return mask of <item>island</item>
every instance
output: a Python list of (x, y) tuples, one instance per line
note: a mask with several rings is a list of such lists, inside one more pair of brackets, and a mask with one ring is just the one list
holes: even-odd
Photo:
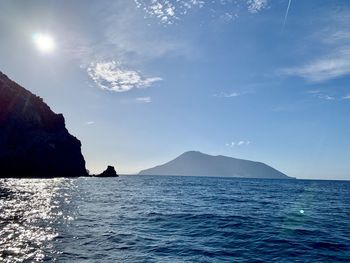
[(289, 179), (295, 179), (263, 163), (253, 161), (238, 159), (220, 155), (214, 156), (202, 153), (198, 151), (189, 151), (182, 154), (176, 158), (164, 164), (149, 169), (143, 170), (138, 173), (141, 175), (162, 175), (185, 176), (211, 176), (230, 177), (253, 178)]

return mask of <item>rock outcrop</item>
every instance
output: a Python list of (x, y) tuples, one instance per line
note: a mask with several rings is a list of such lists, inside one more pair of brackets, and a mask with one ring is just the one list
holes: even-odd
[(8, 78), (7, 76), (0, 72), (0, 177), (69, 177), (86, 176), (85, 161), (81, 151), (81, 145), (80, 141), (69, 133), (65, 126), (65, 121), (62, 114), (55, 114), (45, 102), (39, 97), (33, 94)]
[(229, 157), (220, 155), (214, 156), (195, 151), (190, 151), (184, 153), (173, 160), (162, 165), (141, 171), (139, 174), (144, 175), (165, 175), (188, 176), (212, 176), (231, 177), (254, 178), (288, 179), (292, 179), (292, 178), (273, 168), (263, 163)]
[(102, 174), (95, 175), (95, 177), (118, 177), (118, 174), (116, 172), (114, 167), (112, 166), (108, 166), (106, 170), (101, 173)]

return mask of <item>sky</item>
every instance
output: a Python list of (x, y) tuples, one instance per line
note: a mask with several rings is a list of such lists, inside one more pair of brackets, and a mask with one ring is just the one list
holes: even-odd
[(222, 155), (263, 162), (293, 177), (311, 179), (350, 179), (350, 121), (350, 2), (345, 0), (214, 0), (210, 1), (198, 0), (98, 0), (93, 1), (43, 0), (1, 0), (0, 5), (0, 70), (27, 89), (42, 97), (52, 110), (64, 114), (68, 130), (81, 140), (84, 157), (91, 172), (101, 172), (108, 165), (114, 165), (118, 173), (136, 173), (140, 170), (164, 163), (189, 150), (195, 150), (214, 155)]

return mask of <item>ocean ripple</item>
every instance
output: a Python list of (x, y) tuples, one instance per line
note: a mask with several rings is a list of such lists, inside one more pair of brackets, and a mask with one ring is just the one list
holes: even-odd
[(332, 181), (276, 180), (194, 177), (130, 176), (122, 176), (118, 178), (95, 178), (31, 180), (7, 179), (0, 181), (0, 262), (41, 262), (45, 261), (74, 262), (350, 262), (350, 182)]

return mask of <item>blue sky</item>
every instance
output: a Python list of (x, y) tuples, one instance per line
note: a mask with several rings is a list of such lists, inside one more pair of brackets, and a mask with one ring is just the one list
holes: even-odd
[[(315, 1), (279, 0), (232, 0), (210, 1), (190, 0), (168, 1), (164, 0), (106, 1), (5, 1), (0, 1), (0, 70), (25, 87), (43, 98), (55, 112), (62, 112), (66, 119), (67, 128), (82, 141), (84, 154), (89, 171), (97, 172), (112, 164), (122, 173), (132, 173), (167, 161), (188, 150), (196, 150), (215, 155), (219, 154), (264, 162), (288, 174), (299, 178), (350, 179), (349, 141), (350, 127), (349, 117), (350, 109), (350, 2), (334, 0)], [(32, 37), (38, 34), (49, 36), (55, 45), (51, 53), (40, 49)]]

